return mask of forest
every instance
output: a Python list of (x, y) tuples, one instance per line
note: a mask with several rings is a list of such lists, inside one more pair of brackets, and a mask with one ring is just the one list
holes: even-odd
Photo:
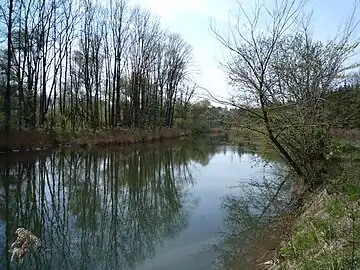
[[(51, 137), (63, 137), (59, 141), (72, 141), (62, 134), (71, 132), (90, 133), (123, 129), (153, 130), (157, 128), (177, 128), (186, 132), (205, 132), (214, 127), (226, 128), (243, 126), (244, 118), (248, 112), (233, 102), (222, 103), (228, 107), (214, 107), (209, 100), (196, 98), (196, 92), (199, 87), (194, 80), (195, 67), (192, 47), (178, 33), (174, 33), (162, 27), (158, 18), (145, 9), (130, 5), (127, 0), (109, 0), (99, 3), (88, 0), (73, 1), (67, 0), (35, 0), (3, 1), (1, 5), (0, 60), (0, 130), (2, 141), (8, 140), (2, 148), (15, 148), (19, 145), (13, 141), (22, 141), (32, 132), (34, 140), (44, 134)], [(328, 99), (335, 102), (331, 108), (331, 115), (341, 122), (346, 123), (345, 118), (352, 118), (352, 127), (358, 127), (356, 114), (352, 107), (357, 103), (345, 107), (337, 101), (347, 99), (350, 94), (353, 101), (359, 99), (355, 76), (350, 83)]]
[(192, 47), (178, 34), (162, 28), (158, 19), (147, 11), (139, 7), (130, 6), (127, 0), (109, 0), (100, 4), (89, 0), (72, 1), (68, 0), (16, 0), (1, 2), (0, 86), (0, 123), (2, 131), (6, 134), (14, 130), (99, 130), (119, 128), (131, 128), (174, 127), (177, 119), (184, 121), (187, 116), (196, 87), (192, 79), (193, 65)]

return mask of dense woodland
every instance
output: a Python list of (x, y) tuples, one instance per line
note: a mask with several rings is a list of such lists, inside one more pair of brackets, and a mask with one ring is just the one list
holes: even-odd
[(178, 34), (170, 32), (160, 26), (159, 20), (143, 9), (130, 6), (126, 0), (109, 0), (102, 4), (89, 0), (72, 1), (68, 0), (15, 0), (8, 1), (2, 0), (0, 23), (1, 23), (0, 88), (1, 126), (7, 131), (13, 129), (58, 128), (75, 130), (83, 128), (100, 129), (119, 127), (141, 128), (158, 126), (173, 127), (175, 118), (185, 119), (187, 115), (196, 86), (191, 77), (193, 65), (192, 47)]

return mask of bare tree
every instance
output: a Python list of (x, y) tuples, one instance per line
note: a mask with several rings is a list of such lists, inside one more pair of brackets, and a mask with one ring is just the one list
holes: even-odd
[[(210, 93), (211, 97), (221, 103), (233, 106), (245, 112), (253, 121), (243, 126), (262, 135), (270, 141), (299, 176), (311, 187), (321, 182), (319, 174), (322, 170), (325, 160), (324, 155), (328, 152), (330, 125), (327, 121), (326, 117), (325, 95), (333, 90), (339, 75), (349, 68), (344, 65), (356, 48), (358, 43), (353, 43), (350, 39), (356, 24), (354, 20), (354, 12), (342, 32), (333, 39), (325, 43), (315, 41), (308, 30), (309, 22), (302, 17), (303, 11), (306, 1), (288, 0), (274, 1), (274, 8), (270, 9), (261, 4), (257, 3), (251, 16), (239, 2), (239, 13), (236, 19), (236, 26), (230, 26), (230, 37), (226, 38), (213, 27), (213, 32), (220, 43), (231, 52), (231, 58), (223, 64), (232, 85), (236, 88), (230, 100), (220, 100)], [(262, 19), (268, 24), (261, 24)], [(241, 27), (243, 20), (245, 25)]]
[(133, 14), (131, 44), (129, 52), (130, 68), (130, 72), (129, 76), (130, 80), (130, 117), (131, 121), (135, 127), (139, 127), (146, 118), (147, 108), (148, 89), (150, 84), (150, 72), (151, 72), (156, 60), (156, 46), (161, 36), (159, 21), (151, 15), (147, 10), (135, 9)]
[(177, 93), (180, 82), (184, 80), (187, 76), (192, 62), (192, 50), (191, 46), (182, 39), (180, 35), (176, 34), (169, 34), (167, 43), (167, 47), (165, 55), (165, 59), (167, 67), (167, 76), (166, 93), (167, 97), (166, 112), (166, 122), (167, 126), (171, 127), (173, 126), (174, 110), (177, 99)]
[(195, 90), (196, 90), (198, 86), (194, 83), (191, 87), (189, 84), (183, 84), (181, 88), (179, 90), (180, 94), (179, 101), (179, 117), (185, 120), (190, 109), (193, 101), (191, 100), (194, 98)]
[[(120, 124), (121, 118), (120, 120), (121, 114), (120, 109), (121, 97), (122, 79), (127, 61), (127, 52), (129, 45), (130, 32), (129, 31), (132, 20), (132, 15), (126, 0), (119, 1), (110, 1), (109, 7), (110, 9), (110, 19), (109, 26), (111, 30), (111, 39), (110, 43), (113, 47), (112, 54), (112, 64), (110, 64), (108, 72), (112, 70), (112, 76), (110, 80), (112, 92), (110, 96), (111, 106), (109, 102), (109, 112), (111, 112), (111, 126), (114, 127)], [(108, 48), (108, 53), (111, 53)]]
[(11, 0), (9, 2), (8, 19), (7, 24), (8, 28), (7, 43), (7, 65), (6, 78), (7, 84), (6, 82), (5, 103), (5, 129), (6, 137), (8, 136), (10, 127), (11, 111), (11, 73), (12, 51), (12, 25), (13, 5), (13, 1)]
[[(16, 128), (34, 129), (39, 128), (53, 132), (57, 129), (94, 129), (124, 126), (129, 127), (172, 126), (177, 113), (175, 109), (179, 103), (188, 104), (184, 95), (192, 92), (186, 92), (179, 96), (179, 85), (186, 85), (192, 58), (191, 47), (177, 34), (167, 32), (162, 30), (158, 19), (145, 10), (131, 7), (126, 0), (115, 1), (111, 0), (105, 3), (96, 3), (91, 0), (72, 1), (68, 0), (21, 0), (0, 6), (1, 15), (0, 22), (8, 27), (8, 49), (0, 42), (2, 54), (0, 66), (4, 73), (3, 88), (8, 90), (2, 93), (6, 102), (5, 120)], [(9, 76), (5, 81), (6, 69)], [(8, 59), (9, 69), (5, 66)]]

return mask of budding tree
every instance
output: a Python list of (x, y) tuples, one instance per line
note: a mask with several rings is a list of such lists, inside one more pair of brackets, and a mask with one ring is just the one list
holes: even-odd
[[(222, 63), (235, 90), (228, 101), (220, 100), (210, 94), (213, 98), (224, 104), (231, 105), (245, 112), (252, 121), (240, 124), (244, 127), (253, 130), (265, 137), (271, 142), (297, 174), (302, 178), (309, 187), (321, 183), (320, 175), (326, 162), (324, 156), (328, 150), (331, 123), (326, 116), (326, 95), (335, 89), (339, 75), (353, 66), (345, 66), (357, 47), (357, 42), (351, 40), (354, 28), (357, 24), (354, 20), (355, 10), (342, 31), (332, 40), (325, 42), (316, 41), (309, 31), (310, 20), (303, 15), (305, 1), (289, 0), (283, 0), (274, 2), (272, 9), (257, 3), (251, 16), (240, 3), (235, 26), (230, 26), (230, 37), (226, 37), (213, 27), (213, 32), (220, 43), (230, 51), (231, 56), (229, 60)], [(260, 23), (264, 18), (264, 24)]]

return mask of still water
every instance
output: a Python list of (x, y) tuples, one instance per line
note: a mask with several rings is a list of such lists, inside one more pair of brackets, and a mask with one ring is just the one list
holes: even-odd
[[(207, 137), (182, 141), (169, 141), (165, 143), (140, 146), (133, 148), (108, 148), (84, 150), (65, 149), (49, 153), (27, 154), (0, 157), (0, 269), (14, 269), (18, 267), (25, 269), (133, 269), (137, 270), (154, 269), (214, 269), (214, 263), (218, 254), (213, 247), (218, 242), (223, 226), (225, 213), (221, 205), (224, 197), (231, 193), (234, 187), (262, 173), (262, 163), (254, 160), (254, 154), (238, 147), (230, 146), (217, 139)], [(25, 227), (41, 238), (42, 246), (40, 250), (28, 254), (22, 265), (10, 261), (9, 247), (16, 237), (14, 233), (18, 227)]]

